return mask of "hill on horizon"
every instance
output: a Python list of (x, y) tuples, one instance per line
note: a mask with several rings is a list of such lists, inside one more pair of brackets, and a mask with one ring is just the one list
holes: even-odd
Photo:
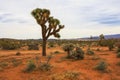
[[(105, 39), (110, 39), (115, 38), (116, 39), (120, 39), (120, 34), (113, 34), (109, 35), (104, 35)], [(92, 36), (92, 39), (99, 39), (99, 36)], [(90, 37), (85, 37), (87, 38), (80, 38), (83, 39), (90, 39)]]

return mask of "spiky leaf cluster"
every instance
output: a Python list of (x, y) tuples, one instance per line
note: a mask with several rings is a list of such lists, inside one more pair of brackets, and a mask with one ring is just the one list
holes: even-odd
[(72, 44), (67, 44), (63, 46), (63, 50), (66, 51), (72, 51), (74, 49), (74, 45)]
[(42, 33), (44, 38), (48, 39), (49, 36), (54, 35), (54, 37), (60, 38), (60, 34), (58, 33), (63, 27), (64, 29), (64, 25), (60, 25), (60, 21), (57, 19), (51, 16), (50, 15), (50, 11), (48, 9), (44, 9), (36, 8), (38, 9), (34, 9), (31, 14), (33, 15), (33, 16), (36, 20), (38, 24), (42, 27)]

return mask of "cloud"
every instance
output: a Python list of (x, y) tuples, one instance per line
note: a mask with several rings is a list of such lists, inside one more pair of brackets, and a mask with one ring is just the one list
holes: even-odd
[(99, 1), (97, 0), (95, 2), (86, 6), (85, 5), (81, 7), (82, 12), (81, 10), (80, 12), (82, 16), (84, 21), (85, 19), (86, 23), (87, 21), (90, 22), (97, 22), (99, 24), (108, 25), (113, 26), (120, 25), (120, 13), (119, 9), (120, 5), (118, 5), (120, 2), (119, 0), (110, 0), (112, 1), (108, 0), (104, 0), (106, 1), (100, 0)]
[(17, 16), (11, 13), (3, 13), (1, 14), (0, 15), (0, 23), (27, 23), (28, 21), (23, 18), (19, 16)]
[[(32, 10), (38, 7), (41, 8), (46, 8), (50, 10), (51, 12), (51, 16), (53, 16), (61, 21), (62, 22), (60, 23), (65, 25), (65, 28), (60, 32), (62, 37), (63, 38), (82, 37), (92, 35), (98, 35), (101, 33), (107, 34), (112, 33), (119, 33), (120, 25), (120, 9), (119, 11), (120, 5), (120, 0), (51, 0), (53, 1), (49, 0), (13, 0), (0, 0), (0, 32), (5, 33), (9, 32), (10, 28), (12, 28), (13, 28), (18, 31), (18, 27), (23, 26), (25, 27), (21, 27), (20, 32), (23, 33), (22, 37), (27, 37), (26, 32), (27, 33), (34, 33), (34, 35), (30, 36), (29, 36), (30, 38), (33, 37), (33, 39), (35, 34), (36, 35), (41, 32), (38, 30), (35, 30), (35, 33), (33, 31), (33, 25), (35, 29), (40, 28), (36, 21), (30, 14)], [(16, 37), (21, 37), (14, 34), (16, 33), (12, 34), (11, 33), (11, 37), (13, 35)], [(7, 30), (2, 31), (5, 26)], [(1, 37), (4, 37), (5, 35), (0, 34)], [(5, 34), (8, 36), (9, 38), (9, 34)], [(6, 26), (11, 26), (9, 29), (9, 27)], [(3, 25), (4, 23), (4, 27), (2, 27)], [(36, 31), (37, 31), (39, 32), (36, 33)], [(26, 28), (28, 29), (23, 29)], [(30, 26), (28, 27), (26, 26)], [(25, 34), (26, 36), (24, 36)]]
[(110, 26), (114, 25), (112, 26), (116, 25), (120, 25), (120, 15), (118, 14), (116, 15), (103, 15), (102, 17), (98, 17), (93, 21), (99, 22), (101, 24), (112, 25)]

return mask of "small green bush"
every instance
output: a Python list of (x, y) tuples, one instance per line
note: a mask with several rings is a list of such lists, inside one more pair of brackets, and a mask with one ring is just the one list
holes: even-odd
[(15, 59), (13, 59), (12, 62), (13, 66), (15, 66), (15, 67), (22, 63), (22, 61), (19, 61)]
[(53, 56), (51, 55), (53, 54), (47, 56), (47, 61), (45, 62), (41, 62), (39, 66), (38, 64), (38, 69), (44, 71), (49, 71), (52, 67), (50, 63), (49, 65), (49, 63)]
[(120, 48), (119, 49), (118, 47), (117, 52), (120, 52)]
[(55, 47), (55, 43), (53, 42), (49, 42), (48, 45), (49, 48)]
[(38, 44), (29, 44), (28, 47), (29, 47), (28, 50), (39, 50), (39, 48)]
[(87, 50), (87, 54), (90, 55), (94, 55), (94, 52), (91, 50)]
[(81, 48), (77, 47), (76, 48), (76, 49), (72, 55), (75, 59), (84, 59), (84, 52)]
[(35, 63), (31, 60), (29, 62), (28, 60), (27, 66), (24, 71), (25, 72), (32, 72), (36, 67)]
[(59, 51), (55, 51), (54, 54), (59, 54), (60, 52)]
[(3, 68), (7, 67), (8, 66), (8, 62), (0, 62), (0, 67)]
[(48, 71), (53, 67), (49, 64), (45, 63), (41, 63), (39, 67), (37, 68), (43, 71)]
[(117, 58), (120, 58), (120, 52), (117, 53)]
[(107, 68), (107, 63), (103, 61), (99, 62), (95, 67), (95, 69), (101, 71), (105, 71)]
[(66, 44), (63, 46), (63, 50), (67, 52), (67, 56), (68, 58), (71, 57), (71, 52), (74, 48), (74, 45), (69, 43), (70, 44)]

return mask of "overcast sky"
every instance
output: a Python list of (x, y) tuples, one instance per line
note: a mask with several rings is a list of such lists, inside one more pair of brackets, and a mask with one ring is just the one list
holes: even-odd
[(107, 34), (119, 34), (120, 32), (120, 0), (0, 0), (0, 38), (7, 38), (26, 39), (37, 39), (41, 38), (41, 27), (37, 24), (35, 20), (31, 15), (31, 11), (36, 8), (45, 8), (50, 10), (51, 12), (51, 16), (55, 16), (54, 17), (59, 19), (61, 23), (65, 25), (65, 27), (64, 29), (60, 31), (61, 36), (62, 40), (64, 38), (78, 38), (83, 37), (96, 36), (102, 34), (106, 35)]

